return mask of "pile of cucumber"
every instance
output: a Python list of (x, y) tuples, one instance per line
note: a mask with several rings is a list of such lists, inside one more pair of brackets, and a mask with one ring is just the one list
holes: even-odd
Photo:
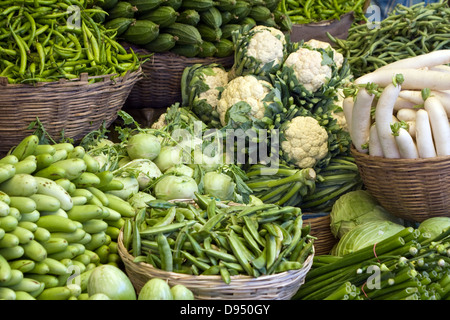
[(110, 264), (120, 267), (122, 263), (117, 248), (117, 238), (126, 218), (134, 216), (135, 212), (129, 203), (107, 192), (108, 190), (122, 187), (109, 171), (100, 171), (98, 162), (87, 154), (82, 147), (65, 142), (50, 145), (40, 144), (37, 136), (31, 135), (25, 138), (7, 155), (0, 159), (0, 299), (15, 300), (57, 300), (80, 299), (87, 296), (87, 281), (92, 270), (100, 264)]
[(278, 10), (279, 0), (221, 0), (217, 1), (209, 0), (105, 0), (96, 4), (108, 12), (104, 22), (106, 29), (117, 29), (117, 36), (131, 44), (138, 45), (152, 52), (165, 52), (170, 51), (186, 57), (226, 57), (233, 54), (233, 45), (230, 32), (249, 25), (265, 25), (278, 28), (285, 31), (290, 31), (290, 22), (289, 17)]

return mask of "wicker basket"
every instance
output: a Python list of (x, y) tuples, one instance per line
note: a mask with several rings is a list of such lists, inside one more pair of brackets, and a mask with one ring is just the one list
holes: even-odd
[(330, 223), (330, 217), (329, 213), (303, 213), (304, 224), (311, 224), (311, 229), (310, 234), (315, 237), (314, 243), (315, 255), (324, 255), (329, 254), (333, 247), (338, 241), (331, 232)]
[[(186, 67), (196, 64), (206, 64), (216, 63), (220, 64), (225, 68), (229, 68), (233, 65), (234, 59), (233, 55), (222, 58), (215, 57), (199, 58), (197, 57), (189, 58), (168, 52), (162, 53), (154, 53), (147, 62), (143, 63), (142, 68), (145, 75), (133, 88), (125, 104), (125, 108), (166, 108), (177, 102), (181, 102), (181, 77), (183, 72)], [(151, 53), (142, 48), (138, 48), (132, 47), (136, 53), (146, 55)]]
[(231, 276), (231, 280), (230, 284), (225, 284), (219, 275), (201, 275), (197, 276), (165, 271), (155, 268), (151, 265), (143, 262), (133, 263), (134, 258), (125, 248), (122, 241), (123, 235), (121, 231), (118, 238), (118, 251), (121, 258), (124, 263), (125, 270), (133, 285), (138, 293), (146, 282), (152, 278), (160, 278), (168, 281), (170, 286), (178, 284), (182, 284), (192, 291), (196, 300), (289, 300), (298, 290), (305, 280), (306, 275), (312, 265), (314, 254), (311, 254), (307, 259), (303, 268), (298, 270), (292, 270), (270, 275), (266, 275), (255, 278), (243, 275)]
[[(91, 131), (100, 128), (103, 122), (108, 126), (117, 118), (117, 113), (122, 107), (133, 86), (142, 77), (142, 70), (130, 73), (122, 77), (111, 79), (111, 75), (90, 77), (86, 74), (82, 74), (78, 80), (62, 80), (53, 82), (42, 82), (35, 85), (19, 84), (8, 84), (6, 78), (0, 78), (0, 132), (2, 139), (0, 146), (0, 153), (6, 153), (26, 136), (34, 132), (27, 129), (31, 122), (39, 118), (48, 133), (55, 138), (59, 137), (63, 129), (65, 137), (79, 139)], [(87, 82), (97, 77), (102, 80), (94, 83)]]
[(392, 159), (372, 156), (358, 152), (353, 146), (351, 151), (354, 157), (364, 184), (367, 189), (380, 203), (384, 207), (391, 213), (404, 219), (419, 222), (431, 217), (440, 216), (450, 216), (450, 156), (421, 159)]

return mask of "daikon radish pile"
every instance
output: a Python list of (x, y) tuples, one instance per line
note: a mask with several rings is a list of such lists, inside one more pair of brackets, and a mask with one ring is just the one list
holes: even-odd
[(348, 107), (344, 113), (347, 123), (351, 124), (350, 133), (354, 147), (361, 153), (388, 158), (429, 158), (441, 156), (450, 156), (450, 66), (450, 50), (442, 50), (397, 61), (362, 76), (354, 80), (353, 84), (356, 89), (353, 93), (347, 95), (346, 100)]

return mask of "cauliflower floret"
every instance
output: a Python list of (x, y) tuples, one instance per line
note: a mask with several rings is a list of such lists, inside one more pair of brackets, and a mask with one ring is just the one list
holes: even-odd
[(247, 50), (247, 55), (252, 56), (261, 61), (261, 65), (274, 61), (275, 64), (281, 64), (284, 58), (284, 48), (286, 41), (284, 34), (280, 30), (273, 28), (260, 25), (253, 28), (252, 27), (252, 31), (258, 31), (254, 34), (249, 42)]
[(220, 92), (218, 88), (224, 87), (228, 82), (228, 73), (224, 69), (217, 67), (213, 67), (212, 70), (214, 74), (208, 75), (210, 74), (204, 74), (204, 82), (208, 85), (209, 89), (199, 94), (199, 99), (204, 99), (214, 109), (217, 105)]
[(217, 105), (217, 111), (219, 112), (221, 124), (225, 126), (226, 122), (225, 118), (227, 110), (237, 103), (241, 101), (247, 102), (251, 106), (251, 111), (250, 115), (258, 119), (263, 119), (265, 112), (265, 108), (263, 100), (267, 94), (271, 91), (272, 85), (266, 81), (258, 79), (252, 75), (248, 75), (235, 78), (228, 83), (222, 93)]
[(320, 48), (324, 49), (331, 48), (334, 54), (333, 55), (333, 59), (336, 64), (337, 68), (341, 68), (343, 64), (344, 58), (342, 54), (338, 52), (333, 48), (331, 46), (328, 42), (321, 41), (319, 40), (312, 39), (304, 43), (313, 48)]
[(286, 140), (281, 143), (281, 148), (289, 160), (295, 163), (298, 167), (303, 168), (314, 167), (315, 164), (326, 156), (328, 152), (328, 134), (324, 127), (321, 126), (316, 119), (308, 116), (299, 116), (292, 119), (288, 124), (288, 126), (284, 133)]
[(299, 48), (298, 50), (291, 53), (287, 58), (284, 65), (292, 68), (297, 79), (306, 89), (312, 92), (316, 91), (332, 77), (332, 70), (330, 66), (326, 65), (322, 65), (322, 54), (318, 51), (305, 48)]

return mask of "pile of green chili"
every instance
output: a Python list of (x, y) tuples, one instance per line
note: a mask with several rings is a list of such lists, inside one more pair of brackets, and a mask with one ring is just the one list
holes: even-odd
[[(92, 7), (88, 8), (85, 3), (74, 0), (26, 0), (18, 1), (2, 0), (0, 4), (0, 77), (6, 77), (9, 83), (30, 83), (55, 81), (61, 78), (70, 79), (78, 79), (81, 73), (86, 73), (90, 76), (113, 75), (120, 76), (129, 71), (136, 71), (139, 67), (139, 60), (135, 54), (124, 49), (115, 39), (115, 30), (108, 30), (100, 23), (95, 21), (95, 16), (104, 12), (98, 8)], [(94, 78), (92, 82), (98, 81)]]
[(355, 77), (372, 72), (380, 67), (398, 60), (427, 53), (433, 51), (450, 48), (450, 34), (449, 30), (450, 8), (447, 1), (441, 1), (434, 3), (426, 4), (422, 2), (410, 7), (399, 5), (382, 21), (372, 21), (366, 24), (353, 24), (349, 30), (347, 39), (343, 40), (334, 38), (328, 35), (335, 45), (336, 49), (348, 59), (352, 71)]
[(147, 207), (139, 210), (134, 218), (126, 220), (123, 232), (123, 246), (135, 257), (134, 262), (146, 262), (161, 270), (194, 275), (220, 275), (223, 281), (228, 284), (233, 275), (248, 275), (254, 277), (302, 268), (313, 250), (314, 237), (310, 236), (310, 225), (304, 225), (300, 207), (280, 207), (272, 204), (250, 205), (224, 205), (213, 198), (197, 194), (196, 205), (184, 202), (169, 202), (161, 200), (147, 201)]
[(356, 20), (364, 20), (364, 10), (365, 0), (355, 0), (351, 1), (339, 0), (281, 0), (280, 6), (285, 9), (285, 12), (290, 18), (294, 24), (304, 24), (324, 21), (338, 19), (343, 15), (350, 12), (353, 12)]

